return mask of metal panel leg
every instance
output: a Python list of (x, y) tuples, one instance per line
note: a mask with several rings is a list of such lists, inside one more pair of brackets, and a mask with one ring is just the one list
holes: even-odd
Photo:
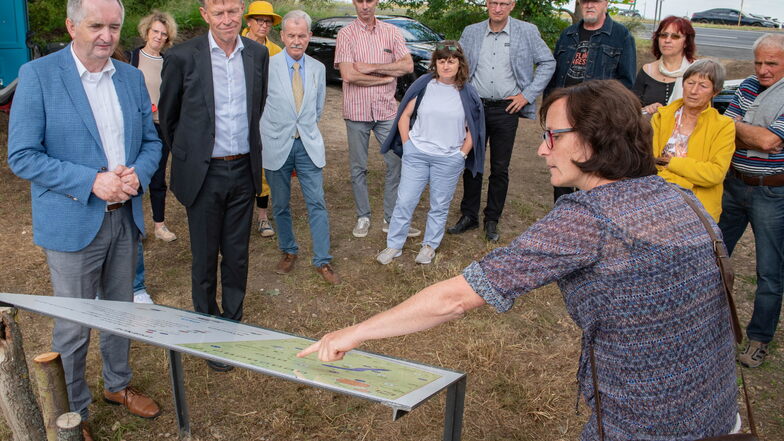
[(190, 429), (187, 403), (185, 395), (184, 382), (182, 367), (181, 354), (172, 350), (168, 350), (169, 356), (171, 377), (175, 410), (178, 424), (179, 433), (180, 439), (189, 439), (190, 435)]
[(464, 407), (465, 394), (466, 386), (466, 375), (459, 380), (447, 388), (447, 396), (445, 412), (445, 417), (443, 437), (443, 441), (460, 441), (461, 437)]

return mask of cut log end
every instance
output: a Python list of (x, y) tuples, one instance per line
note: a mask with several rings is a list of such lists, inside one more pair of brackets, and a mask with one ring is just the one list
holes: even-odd
[(80, 426), (82, 419), (80, 414), (76, 412), (68, 412), (61, 415), (57, 418), (56, 422), (58, 429), (66, 430), (73, 429)]
[(48, 353), (43, 353), (39, 355), (34, 358), (34, 362), (39, 363), (47, 363), (52, 361), (58, 358), (60, 353), (56, 352), (46, 352)]

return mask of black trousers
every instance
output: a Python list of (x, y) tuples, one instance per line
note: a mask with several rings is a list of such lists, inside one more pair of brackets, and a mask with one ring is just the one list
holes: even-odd
[[(486, 206), (484, 212), (484, 222), (493, 221), (498, 221), (502, 214), (508, 189), (509, 178), (508, 171), (514, 144), (519, 118), (518, 113), (510, 114), (504, 110), (510, 101), (502, 101), (492, 104), (485, 104), (485, 112), (486, 134), (489, 142), (490, 160), (490, 173)], [(478, 173), (475, 177), (467, 168), (463, 175), (463, 183), (464, 193), (461, 205), (461, 214), (473, 220), (478, 222), (482, 187), (483, 173)]]
[[(166, 170), (170, 151), (166, 143), (162, 143), (162, 155), (157, 169), (151, 178), (149, 189), (150, 199), (154, 222), (164, 222), (165, 214), (165, 203), (166, 193), (168, 188), (166, 182)], [(156, 123), (155, 125), (159, 138), (163, 141), (163, 136), (161, 130), (160, 125)]]
[[(243, 304), (246, 289), (248, 269), (248, 251), (253, 212), (254, 190), (250, 158), (246, 157), (229, 161), (215, 159), (211, 160), (207, 175), (195, 202), (187, 208), (192, 257), (192, 298), (195, 311), (238, 321), (242, 320)], [(219, 253), (221, 257), (220, 263), (222, 295), (222, 314), (216, 302), (217, 270)]]

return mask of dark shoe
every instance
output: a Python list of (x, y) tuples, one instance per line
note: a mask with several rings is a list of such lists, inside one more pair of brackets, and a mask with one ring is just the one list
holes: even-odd
[(207, 365), (213, 370), (217, 372), (228, 372), (234, 369), (234, 367), (233, 366), (214, 361), (210, 360), (206, 360)]
[(104, 390), (104, 399), (107, 403), (115, 405), (122, 405), (132, 414), (140, 417), (149, 419), (157, 417), (162, 412), (155, 401), (138, 391), (130, 387), (128, 387), (120, 391), (114, 393)]
[(327, 282), (333, 285), (337, 285), (341, 284), (341, 279), (334, 271), (328, 263), (323, 265), (315, 268), (316, 272)]
[(283, 256), (281, 260), (278, 264), (275, 270), (275, 273), (283, 275), (283, 274), (287, 274), (292, 270), (297, 259), (297, 255), (293, 254), (283, 253)]
[(92, 438), (91, 430), (87, 421), (82, 421), (81, 424), (81, 428), (83, 439), (83, 441), (93, 441), (93, 436)]
[(497, 231), (497, 227), (498, 221), (487, 221), (484, 226), (486, 239), (491, 242), (498, 242), (500, 237)]
[(454, 226), (449, 228), (447, 231), (450, 234), (460, 234), (466, 231), (478, 228), (478, 222), (469, 218), (469, 217), (463, 215)]

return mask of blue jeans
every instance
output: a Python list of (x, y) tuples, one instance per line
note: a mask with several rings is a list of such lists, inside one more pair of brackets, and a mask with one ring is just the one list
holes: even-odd
[(133, 282), (133, 292), (135, 293), (142, 290), (146, 291), (145, 280), (145, 270), (143, 254), (143, 250), (142, 241), (140, 237), (138, 241), (137, 252), (137, 259), (134, 279)]
[(757, 284), (753, 314), (745, 332), (750, 340), (768, 343), (773, 339), (779, 318), (784, 287), (784, 187), (749, 186), (731, 175), (725, 180), (721, 214), (719, 225), (730, 254), (750, 222), (755, 238)]
[(391, 218), (387, 240), (387, 248), (402, 249), (408, 234), (414, 210), (418, 204), (422, 193), (426, 185), (430, 184), (430, 205), (424, 238), (422, 245), (428, 245), (435, 249), (439, 246), (444, 234), (449, 207), (453, 197), (457, 182), (465, 167), (465, 161), (460, 154), (445, 156), (428, 154), (416, 148), (410, 140), (403, 145), (403, 151), (401, 176), (396, 204)]
[(318, 267), (331, 262), (329, 228), (329, 223), (324, 196), (322, 169), (316, 166), (309, 157), (300, 139), (296, 139), (288, 158), (281, 168), (277, 170), (265, 169), (265, 173), (271, 192), (272, 206), (277, 228), (278, 245), (281, 251), (290, 254), (298, 254), (298, 246), (293, 232), (290, 206), (291, 186), (291, 176), (292, 170), (296, 170), (307, 209), (314, 256), (312, 260), (313, 265)]

